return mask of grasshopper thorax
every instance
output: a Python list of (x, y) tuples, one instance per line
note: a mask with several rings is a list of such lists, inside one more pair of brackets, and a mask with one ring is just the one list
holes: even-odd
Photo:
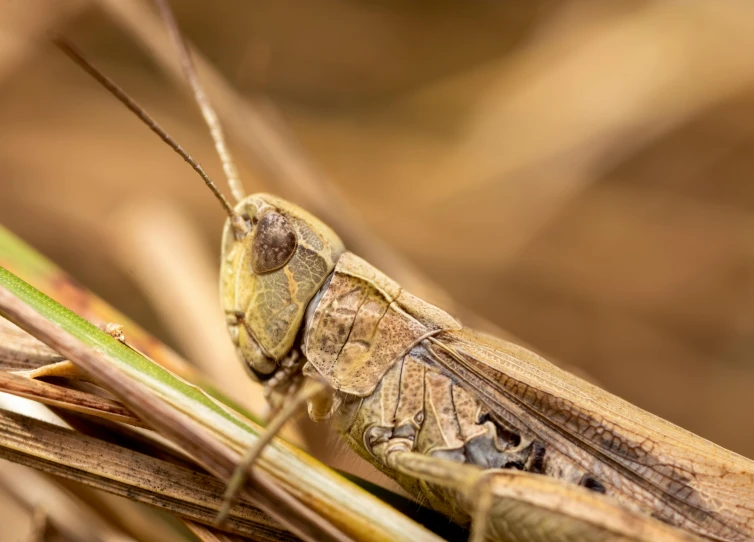
[(268, 194), (255, 194), (245, 198), (235, 206), (235, 211), (247, 224), (246, 232), (241, 232), (228, 220), (224, 226), (220, 284), (223, 307), (228, 318), (228, 329), (241, 357), (256, 378), (265, 379), (273, 375), (280, 361), (294, 346), (307, 306), (333, 270), (338, 259), (344, 251), (343, 243), (327, 225), (299, 207), (284, 200)]

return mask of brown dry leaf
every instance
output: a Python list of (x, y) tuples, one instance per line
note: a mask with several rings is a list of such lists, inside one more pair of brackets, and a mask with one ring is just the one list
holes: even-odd
[(62, 356), (7, 320), (0, 318), (0, 370), (30, 370), (45, 365), (64, 360)]
[[(130, 348), (54, 302), (0, 267), (0, 312), (77, 364), (155, 430), (173, 442), (215, 476), (227, 481), (235, 470), (241, 452), (255, 441), (260, 429), (200, 390), (159, 367)], [(310, 540), (347, 540), (354, 536), (370, 538), (405, 536), (420, 540), (436, 540), (435, 536), (406, 517), (399, 514), (379, 500), (350, 484), (296, 449), (276, 440), (265, 451), (242, 493), (297, 535)], [(379, 521), (375, 521), (375, 510), (379, 510)]]
[(88, 393), (36, 380), (23, 375), (0, 371), (0, 391), (40, 402), (47, 405), (66, 409), (140, 427), (147, 427), (144, 423), (136, 417), (119, 402)]
[[(164, 461), (83, 435), (75, 431), (4, 410), (0, 410), (0, 457), (112, 493), (165, 510), (178, 516), (211, 525), (222, 501), (224, 484), (212, 476)], [(268, 540), (296, 540), (264, 513), (242, 501), (235, 505), (224, 528), (234, 533), (259, 536), (265, 532)]]
[[(150, 426), (183, 448), (186, 452), (211, 472), (222, 479), (230, 479), (238, 459), (238, 453), (209, 432), (198, 420), (176, 409), (142, 383), (125, 373), (100, 351), (84, 344), (54, 324), (48, 321), (4, 288), (0, 288), (0, 312), (68, 358), (75, 361), (79, 367), (94, 376), (95, 380), (124, 400), (131, 410), (148, 422)], [(241, 492), (297, 533), (310, 540), (341, 540), (345, 538), (331, 525), (276, 486), (266, 474), (254, 473), (250, 478), (254, 489), (248, 486)], [(116, 341), (127, 353), (136, 352)]]

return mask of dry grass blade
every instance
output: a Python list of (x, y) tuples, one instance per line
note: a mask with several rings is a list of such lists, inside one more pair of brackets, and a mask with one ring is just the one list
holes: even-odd
[(40, 402), (44, 404), (108, 419), (113, 421), (146, 428), (146, 425), (121, 404), (115, 401), (80, 391), (66, 388), (37, 380), (22, 375), (5, 372), (0, 372), (0, 391)]
[[(190, 455), (211, 472), (222, 479), (229, 479), (233, 473), (239, 455), (225, 443), (220, 441), (191, 417), (175, 409), (154, 394), (144, 385), (128, 377), (105, 358), (101, 353), (83, 343), (46, 320), (4, 288), (0, 288), (0, 312), (91, 374), (97, 382), (118, 395), (132, 411), (149, 423), (151, 427), (178, 444)], [(332, 526), (286, 493), (263, 473), (253, 473), (254, 489), (244, 488), (243, 493), (298, 535), (308, 540), (328, 540), (337, 541), (349, 539)]]
[[(178, 378), (59, 305), (0, 267), (0, 312), (77, 364), (160, 434), (172, 441), (214, 475), (227, 481), (235, 469), (241, 452), (254, 443), (260, 429), (205, 394), (199, 389)], [(434, 535), (364, 491), (357, 488), (304, 454), (277, 440), (266, 449), (243, 492), (254, 503), (303, 538), (321, 540), (341, 540), (356, 536), (364, 540), (407, 539), (418, 540), (438, 540)]]
[[(173, 351), (158, 341), (123, 314), (113, 308), (79, 284), (54, 264), (32, 249), (8, 230), (0, 226), (0, 266), (17, 275), (22, 276), (33, 286), (43, 291), (57, 302), (70, 308), (83, 318), (96, 324), (115, 322), (122, 325), (129, 344), (160, 365), (194, 383), (200, 383), (205, 389), (215, 387), (190, 365)], [(54, 351), (24, 331), (14, 326), (24, 336), (24, 340), (36, 341), (31, 345), (41, 345), (48, 354)], [(19, 367), (23, 369), (30, 369), (49, 362), (39, 363), (35, 361), (30, 367)], [(55, 358), (49, 361), (58, 361), (65, 358), (55, 352)], [(15, 350), (20, 347), (13, 342), (8, 349)]]
[[(0, 264), (15, 273), (29, 279), (34, 285), (86, 318), (98, 322), (123, 322), (129, 344), (167, 368), (192, 382), (201, 383), (202, 389), (209, 389), (206, 378), (187, 367), (184, 361), (120, 313), (70, 279), (67, 275), (7, 231), (0, 228)], [(356, 513), (356, 524), (363, 522), (364, 530), (373, 533), (388, 532), (387, 539), (397, 539), (404, 534), (415, 539), (424, 539), (426, 531), (416, 530), (416, 525), (372, 497), (364, 500), (363, 493), (354, 493), (353, 489), (341, 488), (341, 478), (323, 474), (321, 465), (305, 455), (288, 447), (285, 454), (294, 453), (293, 461), (288, 455), (276, 456), (271, 463), (262, 455), (260, 466), (268, 466), (274, 476), (299, 498), (315, 505), (322, 496), (327, 496), (323, 502), (340, 521), (348, 523)], [(437, 517), (388, 491), (383, 491), (354, 477), (354, 482), (411, 518), (431, 527), (435, 532), (446, 533), (448, 528), (444, 518)], [(71, 417), (59, 412), (76, 430), (102, 438), (104, 420), (100, 419), (96, 429), (82, 427), (81, 418)], [(121, 426), (108, 432), (113, 434), (109, 441), (119, 443), (125, 428)], [(225, 388), (221, 391), (210, 385), (213, 395), (229, 405)], [(233, 439), (241, 452), (254, 441), (242, 439)], [(366, 512), (380, 510), (377, 521)], [(176, 457), (164, 456), (174, 463)], [(154, 446), (150, 446), (150, 455), (154, 454)], [(129, 349), (128, 355), (137, 355)]]
[(27, 370), (64, 360), (62, 356), (10, 322), (4, 319), (0, 319), (0, 370)]
[[(37, 469), (160, 508), (173, 514), (205, 524), (211, 524), (221, 504), (224, 485), (214, 477), (86, 436), (74, 431), (0, 409), (0, 456)], [(240, 502), (232, 510), (225, 528), (234, 533), (257, 536), (265, 540), (295, 540), (267, 515), (245, 502)]]

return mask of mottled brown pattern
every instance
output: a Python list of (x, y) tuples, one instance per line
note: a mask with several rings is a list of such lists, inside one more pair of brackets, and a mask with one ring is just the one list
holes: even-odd
[[(413, 296), (405, 295), (395, 283), (355, 255), (346, 252), (339, 260), (330, 282), (307, 325), (303, 348), (309, 362), (336, 390), (361, 397), (373, 393), (385, 373), (403, 355), (424, 338), (446, 329), (459, 329), (457, 322), (447, 315), (441, 319), (431, 318), (439, 310)], [(414, 313), (420, 314), (422, 318), (413, 317)]]
[[(525, 348), (464, 328), (447, 313), (402, 290), (397, 283), (355, 255), (346, 252), (332, 231), (302, 210), (279, 199), (264, 195), (247, 197), (235, 210), (253, 224), (270, 216), (278, 247), (264, 265), (255, 259), (248, 237), (239, 239), (226, 227), (221, 287), (231, 334), (247, 364), (259, 375), (269, 375), (268, 386), (299, 386), (302, 377), (325, 379), (337, 393), (330, 412), (317, 412), (323, 418), (333, 413), (345, 437), (356, 451), (419, 497), (460, 523), (466, 523), (485, 495), (492, 497), (491, 508), (485, 511), (491, 535), (523, 541), (558, 534), (572, 540), (691, 540), (691, 533), (730, 542), (754, 539), (754, 464), (642, 410), (558, 368)], [(306, 361), (285, 373), (281, 361), (297, 354), (299, 348)], [(272, 269), (292, 244), (288, 229), (295, 233), (295, 250), (282, 267)], [(672, 529), (653, 518), (685, 530)]]
[[(230, 316), (228, 324), (240, 355), (247, 365), (259, 373), (268, 374), (275, 370), (278, 362), (291, 350), (301, 325), (307, 304), (326, 280), (343, 250), (342, 243), (332, 230), (310, 214), (294, 205), (271, 195), (255, 194), (238, 203), (235, 210), (249, 221), (250, 233), (239, 240), (230, 224), (226, 224), (223, 236), (223, 257), (221, 267), (221, 294), (224, 311)], [(293, 254), (287, 254), (293, 245)]]
[[(754, 468), (751, 462), (707, 442), (561, 370), (521, 347), (468, 330), (450, 327), (456, 322), (436, 308), (422, 312), (420, 301), (399, 290), (376, 270), (364, 269), (366, 263), (347, 254), (340, 261), (307, 330), (307, 339), (318, 337), (319, 348), (307, 350), (312, 366), (344, 394), (364, 397), (346, 425), (351, 443), (361, 442), (371, 461), (444, 512), (459, 518), (460, 495), (427, 483), (418, 483), (387, 467), (390, 454), (404, 450), (483, 467), (528, 470), (589, 489), (597, 496), (604, 494), (634, 513), (645, 513), (698, 534), (729, 540), (748, 540), (754, 532), (751, 512), (754, 501)], [(351, 296), (358, 296), (358, 307), (347, 315), (352, 323), (341, 328), (333, 326), (339, 307)], [(377, 349), (374, 342), (388, 335), (380, 330), (394, 330), (395, 343)], [(370, 302), (381, 309), (360, 314)], [(358, 357), (346, 349), (362, 347)], [(347, 375), (355, 385), (337, 377)], [(424, 392), (420, 415), (418, 398)], [(353, 261), (358, 271), (348, 272)], [(459, 499), (453, 504), (442, 499)]]
[(428, 371), (425, 377), (425, 418), (417, 437), (415, 451), (428, 455), (435, 454), (464, 461), (464, 456), (462, 452), (464, 442), (461, 437), (460, 429), (452, 399), (452, 383), (448, 378), (436, 372)]
[(413, 439), (424, 420), (424, 383), (425, 365), (415, 357), (408, 355), (403, 360), (401, 369), (400, 392), (395, 413), (396, 432), (402, 429), (401, 434)]
[(754, 536), (754, 466), (752, 462), (693, 435), (551, 365), (541, 358), (516, 345), (465, 330), (439, 335), (431, 339), (433, 352), (439, 364), (478, 391), (478, 397), (493, 410), (512, 412), (546, 443), (548, 455), (559, 451), (576, 461), (578, 466), (605, 486), (608, 494), (629, 506), (636, 506), (668, 522), (708, 536), (717, 536), (727, 540), (747, 540)]

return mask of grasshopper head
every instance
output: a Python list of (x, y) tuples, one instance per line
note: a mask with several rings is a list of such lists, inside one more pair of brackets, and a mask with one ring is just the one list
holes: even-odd
[(235, 206), (235, 212), (247, 222), (248, 234), (239, 234), (228, 219), (224, 227), (220, 285), (222, 304), (228, 318), (229, 331), (245, 364), (258, 379), (265, 379), (274, 374), (279, 362), (292, 348), (302, 322), (307, 305), (324, 283), (344, 250), (342, 242), (330, 228), (309, 213), (282, 199), (266, 194), (255, 194), (245, 198)]

